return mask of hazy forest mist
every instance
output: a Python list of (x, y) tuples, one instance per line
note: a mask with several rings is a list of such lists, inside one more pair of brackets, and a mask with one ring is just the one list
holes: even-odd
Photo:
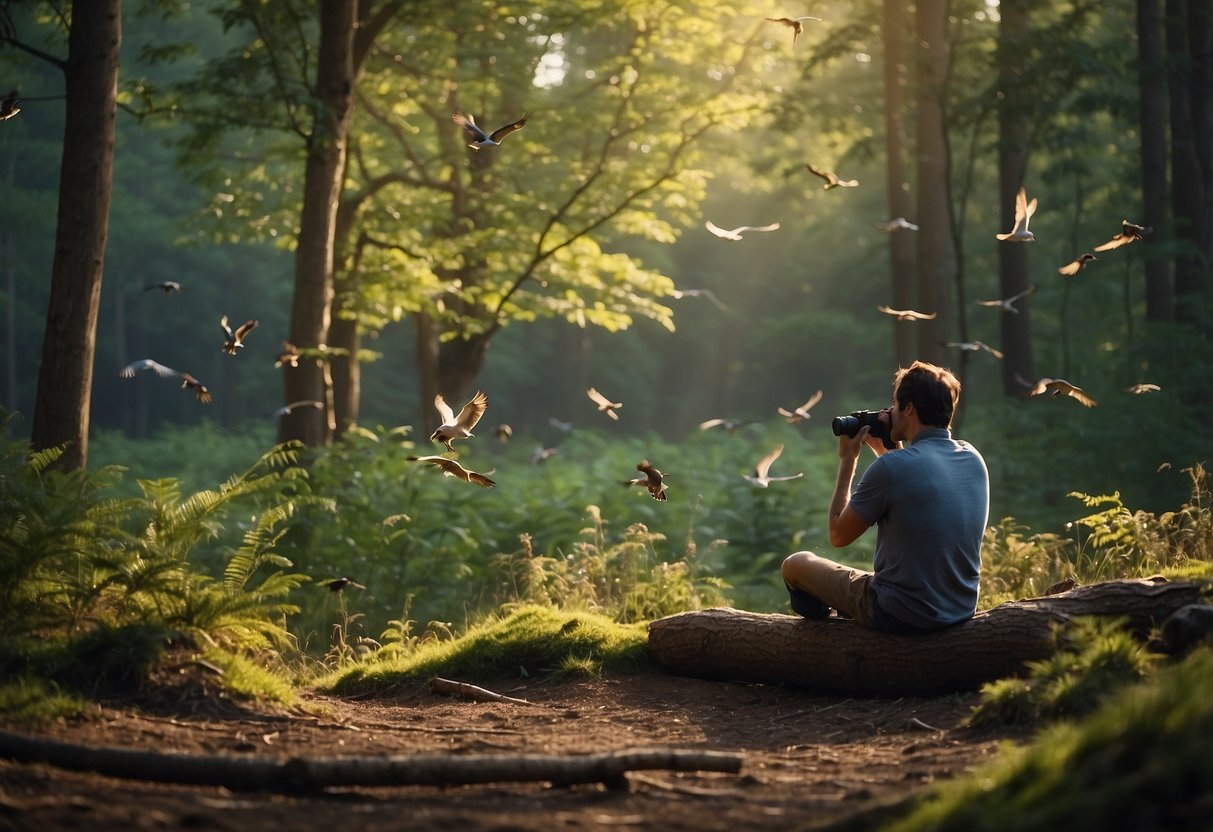
[[(85, 427), (94, 444), (88, 464), (123, 463), (137, 476), (177, 476), (201, 470), (219, 480), (253, 460), (221, 451), (228, 440), (265, 451), (280, 437), (332, 443), (350, 428), (411, 426), (420, 453), (429, 453), (436, 392), (457, 407), (479, 388), (491, 402), (476, 437), (487, 445), (497, 424), (510, 424), (519, 462), (568, 440), (553, 419), (607, 441), (701, 443), (699, 424), (714, 417), (748, 423), (711, 441), (742, 443), (755, 459), (779, 437), (790, 445), (779, 464), (808, 472), (788, 510), (822, 513), (833, 469), (830, 416), (887, 405), (892, 371), (919, 356), (954, 368), (966, 386), (956, 432), (983, 450), (993, 474), (994, 510), (1055, 530), (1081, 512), (1066, 493), (1121, 494), (1130, 508), (1171, 509), (1189, 493), (1184, 468), (1207, 458), (1213, 384), (1210, 255), (1213, 181), (1208, 10), (1175, 2), (950, 2), (825, 2), (777, 12), (819, 16), (793, 27), (768, 20), (771, 4), (634, 2), (540, 3), (365, 3), (349, 79), (330, 260), (314, 263), (305, 176), (332, 136), (321, 83), (333, 24), (306, 4), (109, 2), (122, 24), (112, 188)], [(16, 91), (21, 111), (0, 123), (0, 286), (4, 407), (20, 414), (10, 433), (29, 436), (36, 414), (60, 203), (66, 107), (63, 69), (44, 58), (68, 55), (69, 40), (48, 3), (3, 3), (0, 94)], [(208, 406), (151, 371), (122, 379), (119, 369), (146, 357), (200, 379), (214, 397)], [(526, 127), (481, 150), (467, 147), (451, 114), (468, 111), (487, 132), (527, 115)], [(275, 365), (285, 340), (320, 333), (298, 346), (321, 387), (295, 387)], [(1103, 252), (1073, 277), (1057, 270), (1122, 232), (1122, 220), (1152, 229), (1140, 240)], [(1030, 244), (1006, 242), (1019, 186), (1037, 203)], [(220, 350), (222, 317), (260, 321), (235, 359)], [(1067, 378), (1099, 403), (1027, 394), (1039, 378)], [(314, 388), (329, 405), (280, 420), (276, 409)], [(776, 409), (798, 405), (822, 390), (811, 419), (789, 428)], [(584, 395), (589, 386), (624, 404), (615, 423)], [(779, 226), (728, 240), (709, 232), (707, 226)], [(858, 186), (827, 188), (806, 166), (834, 171)], [(896, 320), (879, 305), (936, 314), (931, 321)], [(978, 303), (1024, 293), (1009, 309)], [(902, 216), (918, 229), (878, 227)], [(1138, 396), (1127, 389), (1144, 382), (1161, 388)], [(132, 439), (159, 449), (143, 459)], [(145, 288), (179, 281), (182, 293)], [(322, 304), (301, 312), (307, 291)], [(464, 485), (436, 477), (434, 489)]]

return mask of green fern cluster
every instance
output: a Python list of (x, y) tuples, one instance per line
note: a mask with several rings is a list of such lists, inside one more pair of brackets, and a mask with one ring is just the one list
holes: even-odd
[[(0, 444), (0, 669), (19, 673), (34, 672), (77, 683), (91, 679), (100, 685), (106, 675), (129, 683), (171, 643), (208, 645), (233, 650), (283, 649), (293, 644), (286, 618), (298, 609), (288, 598), (306, 579), (276, 550), (299, 503), (322, 504), (295, 484), (302, 482), (297, 447), (278, 447), (263, 455), (247, 472), (230, 478), (218, 488), (183, 496), (175, 479), (139, 480), (140, 497), (108, 497), (121, 478), (121, 468), (61, 473), (48, 469), (62, 449), (32, 452), (25, 443), (4, 442)], [(238, 544), (225, 543), (224, 534), (232, 508), (267, 507), (250, 515)]]
[(1148, 677), (1157, 660), (1119, 621), (1085, 617), (1066, 629), (1058, 628), (1056, 635), (1060, 648), (1047, 659), (1029, 664), (1027, 677), (1002, 679), (982, 687), (982, 699), (970, 716), (969, 723), (978, 726), (1032, 723), (1040, 719), (1080, 716), (1094, 710), (1110, 695), (1126, 684)]

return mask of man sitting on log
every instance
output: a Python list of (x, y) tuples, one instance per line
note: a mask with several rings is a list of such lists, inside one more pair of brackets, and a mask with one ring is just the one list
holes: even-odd
[[(951, 371), (919, 360), (894, 374), (892, 406), (879, 412), (876, 430), (865, 424), (853, 435), (839, 434), (839, 466), (828, 518), (829, 541), (835, 548), (849, 545), (874, 524), (878, 526), (873, 573), (852, 568), (802, 550), (789, 556), (782, 563), (782, 575), (790, 593), (792, 610), (809, 619), (827, 618), (832, 608), (876, 630), (902, 634), (925, 633), (969, 619), (975, 613), (979, 590), (980, 548), (988, 517), (989, 495), (988, 473), (982, 456), (970, 443), (952, 439), (950, 427), (961, 385)], [(850, 493), (859, 455), (865, 443), (878, 455)], [(887, 435), (895, 450), (889, 451), (879, 435)]]

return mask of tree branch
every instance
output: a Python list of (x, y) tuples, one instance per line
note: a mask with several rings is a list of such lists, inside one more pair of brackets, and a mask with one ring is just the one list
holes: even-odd
[[(285, 105), (291, 130), (307, 142), (311, 141), (311, 134), (303, 128), (296, 116), (296, 109), (286, 84), (284, 75), (278, 61), (278, 57), (270, 39), (264, 29), (261, 18), (255, 9), (251, 8), (248, 0), (242, 0), (242, 5), (249, 21), (265, 46), (275, 84)], [(306, 88), (308, 82), (305, 76), (304, 83)]]

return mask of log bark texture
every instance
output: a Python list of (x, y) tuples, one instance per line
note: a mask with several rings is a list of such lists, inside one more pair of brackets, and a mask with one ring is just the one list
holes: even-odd
[(1020, 673), (1027, 662), (1046, 658), (1056, 650), (1054, 628), (1081, 616), (1124, 617), (1135, 631), (1143, 634), (1180, 608), (1199, 601), (1202, 584), (1153, 578), (1092, 584), (1052, 596), (1010, 602), (980, 613), (965, 622), (930, 635), (902, 636), (881, 633), (842, 619), (814, 621), (784, 614), (763, 614), (720, 608), (676, 614), (650, 623), (648, 645), (653, 661), (670, 672), (699, 678), (792, 684), (822, 693), (878, 697), (931, 696), (976, 689), (986, 682)]
[(710, 771), (732, 773), (740, 771), (743, 754), (691, 749), (655, 748), (625, 749), (601, 754), (568, 756), (538, 754), (424, 755), (375, 757), (261, 759), (227, 755), (205, 756), (78, 745), (57, 740), (0, 731), (0, 758), (27, 763), (44, 763), (71, 770), (95, 772), (106, 776), (166, 783), (221, 786), (234, 790), (300, 793), (340, 787), (480, 784), (498, 782), (548, 781), (563, 785), (600, 782), (613, 787), (626, 787), (626, 772), (637, 770)]

